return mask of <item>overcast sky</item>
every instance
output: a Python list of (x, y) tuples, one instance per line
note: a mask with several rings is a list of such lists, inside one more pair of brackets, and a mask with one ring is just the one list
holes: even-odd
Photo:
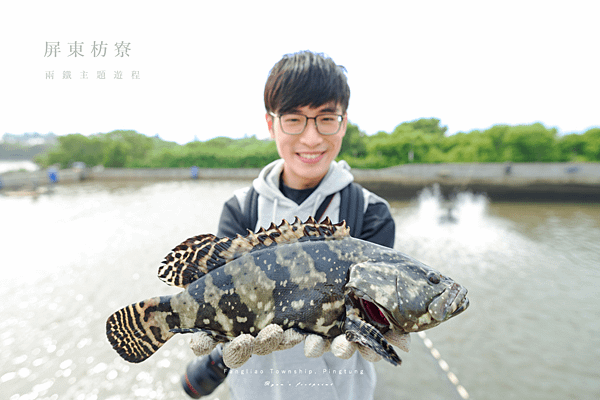
[[(302, 2), (264, 1), (215, 2), (193, 1), (106, 1), (98, 2), (62, 1), (3, 1), (0, 7), (0, 134), (33, 132), (63, 134), (75, 133), (90, 134), (127, 128), (181, 143), (218, 136), (267, 138), (263, 97), (264, 84), (270, 68), (285, 54), (307, 49), (325, 53), (346, 68), (351, 90), (349, 119), (368, 134), (392, 131), (397, 124), (421, 118), (437, 117), (450, 133), (488, 128), (497, 124), (525, 124), (540, 122), (563, 133), (582, 132), (600, 124), (600, 36), (598, 29), (600, 1), (374, 1), (347, 2), (309, 1)], [(46, 43), (58, 42), (60, 52), (46, 56)], [(93, 42), (107, 44), (105, 56), (93, 53)], [(115, 43), (127, 45), (127, 54), (119, 58)], [(81, 45), (81, 56), (71, 55), (74, 42)], [(98, 79), (98, 71), (104, 71), (105, 79)], [(65, 72), (71, 73), (71, 79), (63, 79)]]

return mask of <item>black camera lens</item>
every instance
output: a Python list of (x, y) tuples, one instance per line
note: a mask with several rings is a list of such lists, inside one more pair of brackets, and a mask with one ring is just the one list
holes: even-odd
[(225, 379), (229, 371), (223, 361), (221, 346), (217, 346), (208, 356), (198, 358), (189, 364), (186, 369), (186, 373), (181, 377), (182, 385), (186, 393), (192, 398), (197, 399), (213, 392)]

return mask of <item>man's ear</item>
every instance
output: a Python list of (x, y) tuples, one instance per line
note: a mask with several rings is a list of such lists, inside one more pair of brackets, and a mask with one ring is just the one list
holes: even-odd
[(347, 126), (348, 117), (347, 113), (345, 113), (343, 118), (342, 125), (340, 129), (341, 133), (341, 137), (344, 137), (346, 132)]
[(275, 139), (275, 134), (273, 129), (274, 119), (276, 117), (274, 117), (268, 113), (267, 114), (266, 112), (265, 117), (270, 135), (271, 139)]

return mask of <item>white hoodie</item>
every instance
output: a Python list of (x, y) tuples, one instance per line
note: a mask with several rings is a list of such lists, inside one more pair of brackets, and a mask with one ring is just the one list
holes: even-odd
[[(267, 165), (253, 182), (253, 187), (258, 193), (258, 220), (255, 228), (267, 227), (273, 222), (278, 224), (284, 219), (291, 223), (297, 215), (303, 222), (310, 216), (315, 216), (317, 210), (325, 198), (331, 194), (336, 193), (322, 218), (328, 215), (333, 223), (339, 222), (340, 199), (339, 192), (350, 183), (353, 182), (354, 178), (346, 161), (332, 162), (328, 172), (315, 190), (300, 206), (282, 194), (279, 188), (279, 180), (283, 167), (284, 162), (280, 159)], [(368, 205), (376, 202), (383, 203), (389, 206), (385, 200), (363, 188), (363, 194), (365, 199), (363, 212), (367, 210)], [(244, 214), (245, 199), (249, 188), (239, 189), (234, 193)]]
[[(376, 381), (376, 377), (373, 364), (363, 359), (357, 352), (348, 360), (339, 359), (329, 352), (318, 358), (306, 358), (302, 343), (289, 350), (275, 352), (265, 356), (253, 355), (248, 362), (240, 368), (231, 370), (227, 378), (231, 396), (233, 400), (252, 399), (286, 399), (367, 400), (372, 399)], [(324, 215), (329, 216), (333, 223), (339, 222), (340, 196), (338, 192), (354, 180), (346, 161), (333, 162), (328, 172), (314, 192), (300, 205), (285, 197), (279, 189), (279, 179), (283, 166), (283, 160), (277, 160), (266, 166), (252, 184), (258, 193), (258, 216), (257, 227), (267, 227), (273, 222), (279, 224), (283, 218), (291, 222), (297, 216), (303, 221), (315, 214), (324, 199), (332, 193), (338, 193), (333, 198)], [(248, 188), (235, 192), (239, 204), (243, 209)], [(383, 200), (365, 190), (365, 211), (370, 201)]]

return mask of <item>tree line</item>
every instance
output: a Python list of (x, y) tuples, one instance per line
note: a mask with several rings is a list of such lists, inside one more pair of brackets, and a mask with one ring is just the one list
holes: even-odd
[[(592, 128), (583, 133), (558, 135), (556, 128), (547, 128), (541, 123), (514, 126), (497, 125), (485, 130), (476, 130), (446, 136), (447, 127), (442, 126), (437, 118), (417, 120), (400, 124), (391, 133), (379, 132), (374, 135), (367, 135), (356, 125), (349, 123), (339, 156), (355, 168), (380, 168), (409, 163), (508, 162), (565, 162), (569, 161), (600, 162), (600, 128)], [(274, 141), (258, 139), (254, 136), (241, 139), (219, 137), (203, 142), (195, 141), (182, 145), (155, 137), (149, 137), (131, 130), (118, 130), (107, 133), (88, 136), (73, 134), (58, 137), (58, 145), (35, 159), (42, 166), (59, 164), (62, 168), (67, 168), (75, 161), (83, 162), (90, 166), (102, 165), (106, 167), (133, 168), (163, 168), (196, 166), (203, 168), (259, 168), (279, 157)]]

